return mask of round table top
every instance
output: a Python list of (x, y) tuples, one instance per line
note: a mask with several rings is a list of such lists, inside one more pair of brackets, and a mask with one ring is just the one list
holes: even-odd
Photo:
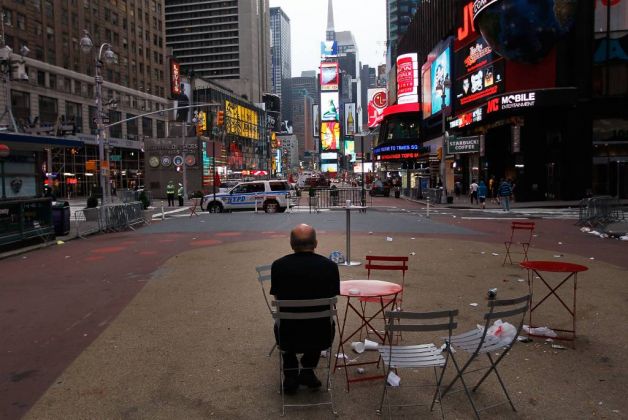
[(340, 293), (342, 296), (357, 297), (376, 297), (392, 295), (396, 294), (402, 291), (401, 285), (395, 283), (377, 280), (347, 280), (340, 282)]
[(586, 271), (588, 270), (588, 267), (582, 265), (565, 262), (555, 261), (529, 261), (520, 262), (520, 266), (527, 269), (531, 269), (540, 271), (553, 272), (573, 272), (571, 273)]

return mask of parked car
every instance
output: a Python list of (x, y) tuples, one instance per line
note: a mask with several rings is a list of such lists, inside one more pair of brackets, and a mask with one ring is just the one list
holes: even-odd
[(238, 184), (227, 192), (205, 195), (201, 204), (201, 208), (213, 213), (236, 210), (248, 210), (255, 209), (256, 205), (268, 213), (279, 212), (285, 211), (288, 206), (288, 200), (290, 196), (290, 186), (288, 182), (284, 180), (265, 180), (263, 181), (243, 182)]

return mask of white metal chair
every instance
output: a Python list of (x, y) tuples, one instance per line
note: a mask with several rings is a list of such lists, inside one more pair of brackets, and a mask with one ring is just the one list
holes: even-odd
[[(448, 310), (433, 312), (411, 312), (405, 311), (390, 311), (386, 313), (387, 323), (385, 327), (387, 343), (379, 347), (379, 351), (385, 370), (384, 387), (377, 414), (381, 414), (385, 400), (388, 404), (388, 414), (392, 419), (391, 406), (399, 407), (418, 406), (424, 404), (391, 404), (390, 399), (391, 388), (399, 388), (403, 386), (391, 386), (388, 380), (392, 372), (396, 374), (401, 369), (412, 371), (425, 368), (433, 369), (435, 385), (421, 385), (417, 384), (403, 385), (404, 388), (435, 387), (435, 390), (430, 407), (431, 411), (436, 401), (440, 402), (441, 415), (444, 419), (441, 394), (441, 384), (449, 359), (449, 349), (447, 345), (443, 350), (432, 343), (412, 345), (393, 345), (395, 332), (424, 332), (447, 331), (449, 338), (457, 325), (455, 319), (459, 310)], [(409, 340), (406, 335), (404, 341)]]
[[(258, 281), (260, 285), (264, 299), (272, 318), (274, 312), (271, 306), (269, 299), (269, 292), (264, 285), (269, 283), (271, 279), (271, 269), (272, 265), (262, 265), (255, 268), (257, 272), (258, 277)], [(275, 342), (267, 355), (270, 357), (277, 346)]]
[[(331, 349), (333, 346), (333, 339), (335, 331), (335, 323), (337, 315), (336, 307), (337, 297), (306, 300), (276, 300), (272, 302), (273, 306), (277, 309), (273, 312), (273, 316), (276, 322), (278, 347), (279, 347), (279, 375), (282, 403), (282, 416), (285, 415), (285, 411), (286, 407), (302, 407), (330, 405), (332, 410), (333, 414), (337, 414), (334, 404), (331, 370)], [(285, 400), (284, 383), (284, 364), (282, 354), (282, 332), (282, 324), (298, 321), (318, 320), (319, 319), (328, 319), (330, 328), (331, 340), (328, 348), (324, 349), (328, 354), (326, 366), (326, 379), (324, 383), (325, 389), (329, 394), (329, 398), (322, 401), (310, 403), (293, 403), (287, 404)], [(294, 369), (287, 370), (299, 370), (298, 366)]]
[[(459, 365), (454, 354), (452, 352), (452, 360), (457, 372), (455, 377), (442, 393), (444, 397), (459, 379), (474, 411), (476, 418), (480, 418), (479, 412), (508, 402), (514, 412), (516, 409), (508, 393), (503, 380), (497, 369), (498, 365), (510, 351), (521, 331), (526, 313), (529, 307), (531, 295), (530, 294), (513, 299), (498, 300), (490, 299), (488, 303), (489, 310), (484, 316), (485, 324), (483, 329), (477, 328), (462, 334), (451, 337), (445, 341), (455, 350), (461, 350), (471, 355), (464, 365)], [(475, 393), (485, 380), (493, 372), (508, 400), (479, 409), (478, 409), (471, 393)], [(492, 323), (499, 319), (509, 321), (516, 328), (516, 332), (511, 339), (505, 340), (488, 333)], [(464, 379), (465, 374), (487, 370), (470, 391)], [(469, 370), (470, 365), (482, 354), (486, 355), (489, 362), (489, 366), (483, 366)], [(499, 351), (500, 355), (495, 359), (490, 353)]]

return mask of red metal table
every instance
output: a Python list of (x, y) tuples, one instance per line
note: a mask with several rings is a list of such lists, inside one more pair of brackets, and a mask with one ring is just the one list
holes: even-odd
[[(394, 306), (397, 296), (402, 290), (402, 286), (394, 283), (376, 280), (348, 280), (340, 282), (340, 295), (347, 297), (347, 302), (343, 319), (339, 332), (339, 341), (337, 353), (345, 355), (344, 345), (348, 342), (365, 327), (372, 329), (381, 342), (385, 343), (385, 335), (383, 335), (375, 328), (371, 324), (372, 320), (381, 314), (383, 315), (385, 310)], [(379, 298), (380, 308), (373, 315), (363, 315), (360, 307), (355, 307), (352, 302), (353, 299), (367, 298)], [(334, 365), (334, 372), (339, 368), (344, 368), (348, 392), (350, 383), (383, 378), (383, 375), (377, 375), (361, 376), (357, 378), (349, 378), (347, 367), (347, 359), (343, 357), (341, 363), (337, 356)], [(347, 317), (350, 309), (354, 313), (359, 317), (360, 321), (359, 327), (349, 334), (345, 332)], [(350, 364), (350, 367), (373, 364), (379, 364), (379, 356), (377, 361), (363, 362)], [(392, 297), (392, 299), (383, 299), (386, 297)]]
[[(529, 319), (529, 324), (530, 328), (534, 328), (532, 317), (534, 311), (553, 294), (572, 317), (572, 330), (553, 328), (553, 330), (566, 333), (571, 333), (572, 337), (557, 337), (554, 339), (573, 341), (576, 337), (576, 303), (577, 281), (577, 273), (588, 270), (588, 267), (581, 265), (566, 262), (550, 261), (527, 261), (520, 263), (520, 266), (528, 270), (528, 284), (532, 300), (530, 304)], [(573, 302), (571, 307), (557, 294), (557, 290), (572, 278), (574, 287), (573, 292)], [(549, 290), (547, 294), (535, 303), (534, 302), (535, 296), (533, 292), (534, 281), (535, 275), (546, 285)], [(548, 282), (548, 277), (547, 273), (562, 273), (567, 275), (553, 288)], [(527, 334), (531, 336), (536, 336), (533, 334)]]

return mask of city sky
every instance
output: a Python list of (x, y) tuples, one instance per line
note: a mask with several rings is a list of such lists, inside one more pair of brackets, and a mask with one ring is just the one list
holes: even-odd
[[(334, 26), (336, 31), (351, 31), (357, 43), (360, 61), (364, 64), (374, 67), (385, 62), (386, 20), (385, 9), (385, 0), (333, 0)], [(291, 33), (292, 77), (300, 76), (303, 70), (317, 70), (320, 60), (320, 42), (324, 40), (327, 22), (327, 14), (328, 0), (270, 0), (270, 7), (281, 7), (290, 19)]]

